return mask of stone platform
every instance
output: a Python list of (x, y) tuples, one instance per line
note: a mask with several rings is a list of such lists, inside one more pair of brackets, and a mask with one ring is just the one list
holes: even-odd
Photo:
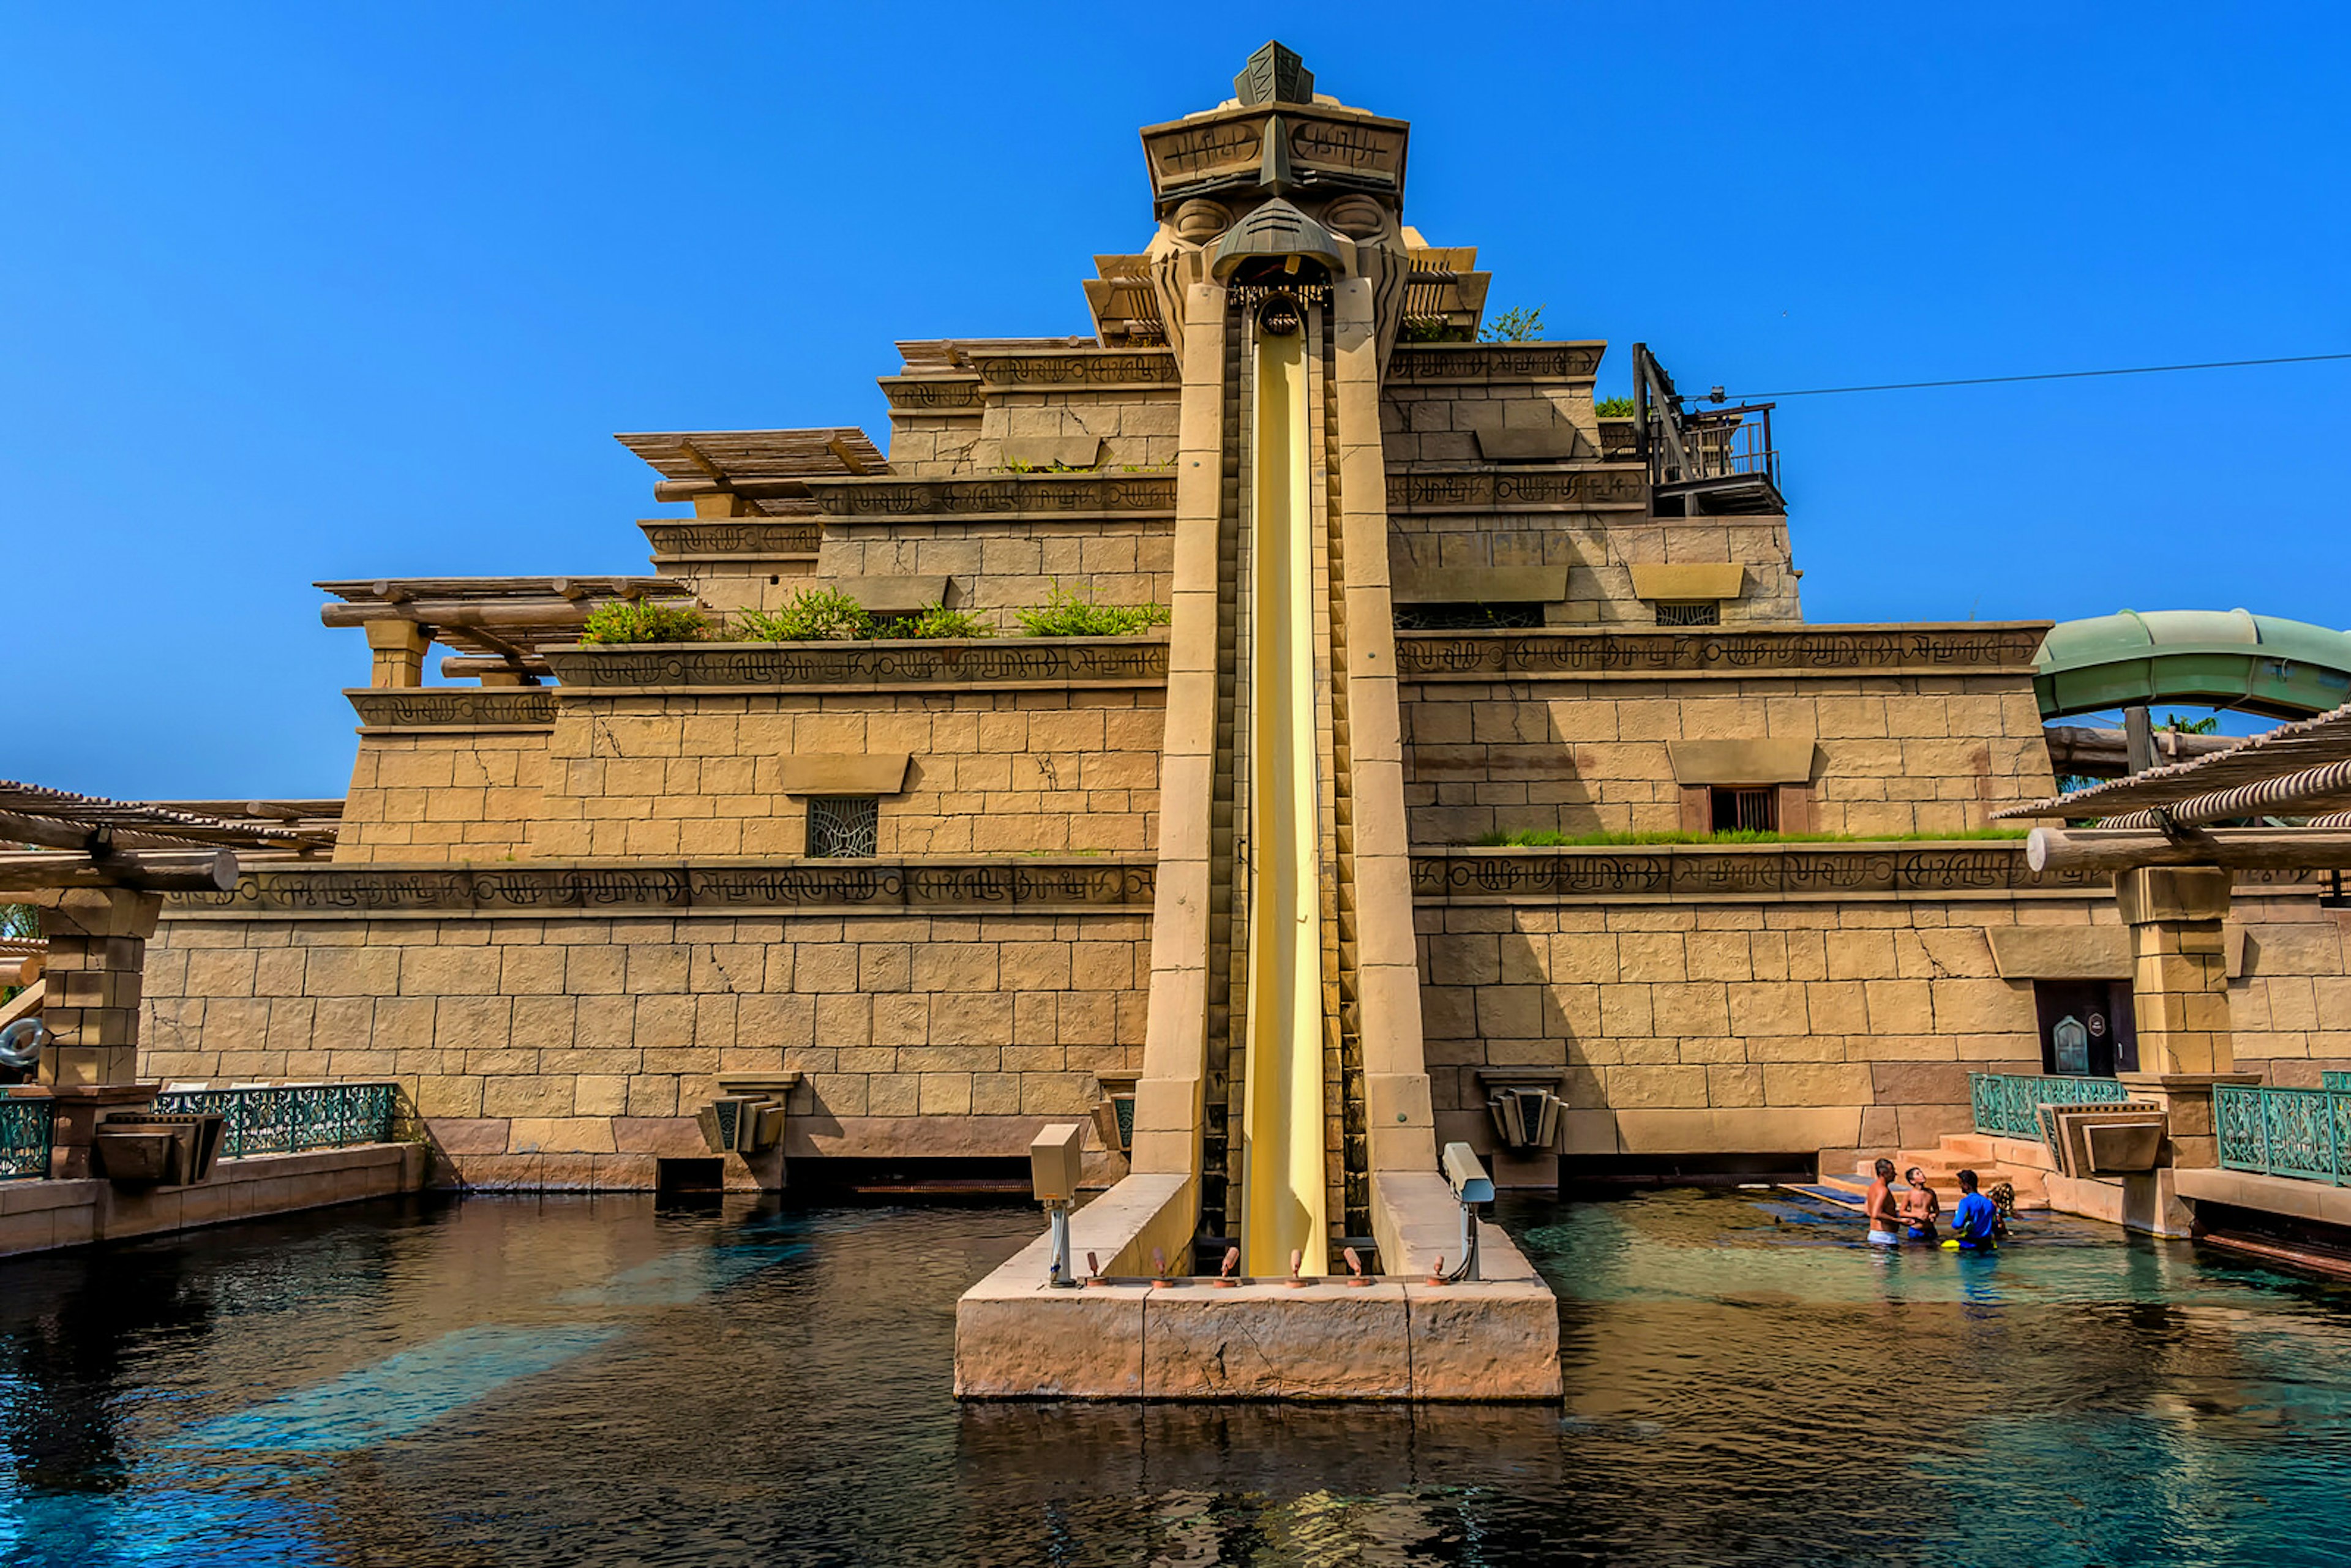
[(120, 1187), (101, 1178), (21, 1181), (0, 1184), (0, 1257), (157, 1234), (414, 1191), (424, 1184), (424, 1145), (395, 1143), (217, 1160), (207, 1182), (188, 1186)]

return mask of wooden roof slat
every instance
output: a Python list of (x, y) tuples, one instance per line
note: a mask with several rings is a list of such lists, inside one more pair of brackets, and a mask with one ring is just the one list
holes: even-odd
[[(2351, 759), (2351, 704), (2315, 717), (2282, 726), (2230, 749), (1993, 812), (1994, 819), (2043, 816), (2105, 816), (2156, 809)], [(2351, 791), (2299, 798), (2292, 809), (2297, 813), (2351, 803)]]
[(785, 479), (887, 471), (884, 456), (862, 430), (852, 426), (787, 430), (616, 434), (616, 439), (669, 480), (712, 480), (723, 485), (750, 479)]
[[(190, 810), (180, 804), (115, 800), (15, 780), (0, 780), (0, 812), (90, 833), (120, 829), (144, 840), (163, 839), (201, 845), (278, 851), (331, 847), (337, 828), (327, 822), (296, 825), (275, 816), (266, 821), (248, 813), (242, 803), (235, 813)], [(340, 804), (336, 803), (334, 815), (340, 819)]]

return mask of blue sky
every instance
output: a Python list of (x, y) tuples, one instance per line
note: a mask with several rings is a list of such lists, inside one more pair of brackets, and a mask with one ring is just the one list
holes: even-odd
[[(608, 438), (613, 430), (887, 423), (872, 378), (894, 369), (893, 338), (1079, 332), (1092, 255), (1138, 248), (1151, 232), (1136, 127), (1216, 102), (1249, 50), (1278, 33), (1341, 99), (1416, 122), (1406, 214), (1434, 243), (1479, 245), (1498, 306), (1541, 304), (1553, 335), (1609, 339), (1602, 391), (1624, 391), (1628, 344), (1649, 341), (1687, 388), (1777, 389), (2351, 350), (2351, 94), (2343, 89), (2351, 8), (2164, 5), (1917, 8), (1351, 5), (1286, 14), (1246, 8), (507, 5), (41, 5), (0, 2), (0, 653), (11, 702), (0, 775), (131, 797), (340, 794), (353, 746), (341, 687), (365, 682), (362, 639), (319, 627), (313, 580), (347, 576), (643, 571), (651, 473)], [(1806, 612), (1813, 621), (2071, 617), (2130, 608), (2231, 607), (2345, 625), (2350, 362), (1788, 402), (1778, 424)]]

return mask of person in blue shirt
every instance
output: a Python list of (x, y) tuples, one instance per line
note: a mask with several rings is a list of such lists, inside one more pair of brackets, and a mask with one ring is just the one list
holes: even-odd
[(1973, 1169), (1963, 1169), (1955, 1174), (1962, 1194), (1952, 1218), (1954, 1242), (1960, 1249), (1992, 1250), (2004, 1229), (1997, 1204), (1979, 1192), (1979, 1176)]

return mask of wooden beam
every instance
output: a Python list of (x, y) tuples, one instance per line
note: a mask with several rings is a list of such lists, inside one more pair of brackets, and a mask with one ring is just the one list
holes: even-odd
[(102, 856), (73, 852), (0, 852), (0, 894), (61, 888), (123, 886), (155, 892), (228, 892), (235, 885), (238, 871), (236, 856), (226, 850), (129, 851)]
[(2186, 831), (2168, 836), (2155, 829), (2035, 829), (2027, 840), (2027, 862), (2034, 872), (2111, 873), (2151, 865), (2208, 865), (2247, 870), (2351, 870), (2351, 830), (2305, 829), (2222, 829)]

